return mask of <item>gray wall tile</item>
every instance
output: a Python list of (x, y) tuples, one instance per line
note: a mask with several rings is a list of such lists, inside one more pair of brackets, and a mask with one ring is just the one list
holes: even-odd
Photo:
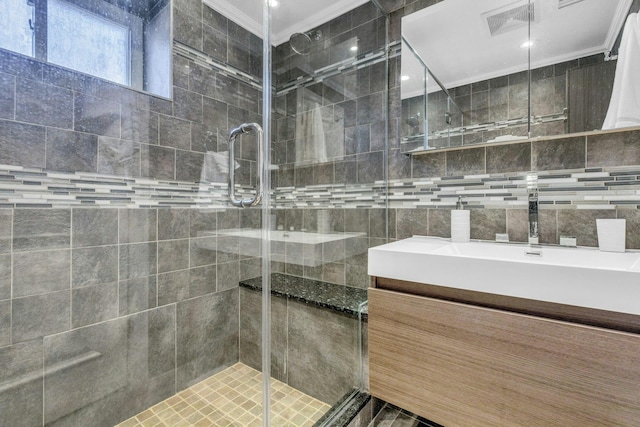
[(84, 132), (118, 138), (121, 136), (121, 113), (119, 104), (104, 99), (82, 94), (77, 94), (74, 100), (74, 130)]
[(190, 150), (191, 138), (191, 126), (189, 121), (184, 120), (168, 116), (161, 115), (159, 119), (159, 141), (160, 145), (172, 147), (186, 150)]
[[(29, 427), (43, 425), (42, 409), (43, 405), (43, 375), (42, 371), (43, 349), (42, 340), (33, 340), (28, 342), (20, 343), (8, 347), (0, 348), (0, 365), (4, 367), (0, 372), (0, 384), (13, 384), (0, 393), (0, 425), (4, 426)], [(27, 378), (31, 378), (31, 381), (22, 381)]]
[[(289, 328), (288, 349), (288, 381), (291, 386), (324, 402), (336, 402), (348, 391), (357, 385), (357, 373), (358, 369), (357, 356), (357, 320), (349, 317), (338, 315), (334, 312), (309, 306), (298, 302), (289, 301), (288, 310), (288, 324)], [(328, 348), (335, 350), (330, 352), (324, 350)], [(325, 378), (332, 378), (329, 383)]]
[(624, 219), (626, 220), (626, 249), (640, 249), (640, 235), (637, 230), (640, 230), (640, 211), (633, 209), (634, 210), (628, 209), (620, 210), (617, 213), (617, 218)]
[(114, 282), (118, 280), (118, 250), (117, 246), (104, 246), (102, 247), (96, 247), (77, 249), (72, 250), (72, 287), (77, 288), (87, 286), (94, 286), (103, 283)]
[(157, 295), (157, 276), (149, 276), (140, 278), (128, 280), (123, 280), (119, 282), (119, 312), (120, 316), (131, 314), (151, 308), (156, 307)]
[(446, 152), (446, 176), (459, 176), (477, 174), (481, 174), (485, 172), (485, 148), (475, 148), (459, 151), (452, 151)]
[[(121, 318), (45, 338), (45, 370), (47, 374), (44, 391), (45, 397), (44, 415), (47, 425), (71, 426), (82, 425), (89, 419), (95, 426), (107, 426), (116, 424), (131, 416), (172, 395), (175, 390), (175, 371), (171, 365), (175, 354), (174, 330), (175, 312), (172, 306)], [(83, 363), (68, 364), (70, 360), (85, 356), (89, 359)]]
[(190, 210), (186, 209), (158, 209), (158, 240), (166, 240), (184, 238), (189, 238), (190, 216)]
[[(0, 300), (0, 347), (6, 346), (11, 344), (11, 300)], [(0, 397), (2, 394), (0, 391)]]
[(125, 280), (144, 277), (156, 274), (157, 270), (157, 243), (140, 243), (134, 244), (121, 245), (119, 249), (119, 279)]
[(173, 19), (174, 21), (174, 32), (173, 36), (175, 40), (184, 43), (197, 49), (202, 51), (202, 24), (181, 11), (176, 7), (174, 7)]
[[(262, 293), (240, 287), (240, 314), (239, 361), (258, 370), (262, 369), (262, 352), (261, 348), (262, 338)], [(271, 301), (271, 376), (286, 383), (287, 324), (287, 299), (275, 296)]]
[(0, 120), (0, 161), (4, 164), (14, 164), (29, 167), (45, 167), (45, 128), (41, 126), (37, 126)]
[(50, 170), (73, 172), (77, 171), (92, 172), (97, 172), (98, 139), (96, 135), (87, 134), (51, 128), (47, 128), (46, 141), (46, 168)]
[(114, 138), (103, 137), (99, 137), (99, 151), (98, 172), (113, 175), (135, 177), (140, 176), (141, 160), (141, 148), (139, 143), (130, 142)]
[(14, 211), (13, 240), (13, 249), (17, 251), (51, 249), (66, 248), (70, 246), (71, 211), (67, 209), (19, 209)]
[(73, 236), (73, 248), (115, 244), (118, 243), (118, 212), (114, 209), (102, 209), (89, 208), (85, 209), (73, 209), (73, 228), (72, 232)]
[(569, 137), (554, 140), (544, 141), (536, 141), (532, 143), (532, 160), (533, 170), (551, 170), (570, 169), (585, 168), (585, 152), (586, 148), (585, 137)]
[[(451, 221), (451, 210), (447, 209), (429, 209), (428, 220), (429, 218), (428, 231), (428, 235), (440, 237), (450, 237)], [(397, 227), (400, 227), (400, 210), (397, 213)]]
[(41, 251), (17, 253), (13, 255), (13, 297), (21, 297), (68, 289), (70, 289), (70, 281), (71, 255), (69, 250), (53, 250), (51, 251)]
[(495, 233), (507, 233), (506, 220), (506, 211), (503, 209), (472, 209), (470, 214), (471, 216), (471, 239), (491, 240), (495, 240)]
[(446, 153), (442, 152), (443, 153), (429, 153), (418, 156), (412, 156), (410, 159), (411, 169), (410, 176), (415, 178), (439, 176), (444, 176), (446, 171)]
[(528, 242), (528, 209), (506, 209), (507, 232), (508, 232), (510, 241), (521, 242)]
[(357, 154), (357, 163), (358, 183), (367, 183), (383, 179), (384, 176), (383, 171), (383, 152), (370, 152), (372, 153)]
[(122, 117), (122, 121), (121, 138), (127, 140), (132, 140), (144, 143), (153, 144), (158, 144), (159, 138), (159, 121), (158, 114), (148, 110), (133, 109), (123, 106)]
[(16, 107), (15, 116), (18, 121), (68, 129), (72, 128), (74, 123), (73, 110), (74, 101), (72, 91), (67, 89), (50, 85), (32, 80), (28, 80), (18, 77), (16, 89)]
[(195, 209), (190, 211), (190, 237), (204, 237), (211, 234), (217, 230), (217, 211), (212, 209)]
[(112, 283), (105, 283), (95, 286), (90, 286), (72, 290), (72, 314), (71, 316), (72, 328), (77, 328), (115, 318), (119, 313), (118, 285), (116, 281)]
[(558, 236), (576, 236), (578, 246), (598, 246), (596, 223), (596, 218), (616, 218), (616, 212), (612, 210), (603, 211), (599, 210), (568, 210), (562, 209), (558, 211)]
[(558, 214), (559, 211), (555, 210), (539, 210), (540, 243), (548, 243), (555, 244), (559, 243)]
[(587, 167), (600, 167), (613, 166), (636, 165), (640, 164), (640, 131), (632, 131), (621, 133), (605, 133), (598, 135), (589, 135), (587, 138)]
[(402, 239), (410, 237), (414, 235), (428, 235), (430, 231), (429, 226), (429, 210), (425, 209), (398, 209), (396, 220), (397, 222), (397, 238)]
[(12, 268), (12, 259), (11, 255), (0, 255), (0, 300), (7, 299), (11, 298)]
[(190, 267), (195, 267), (215, 264), (217, 260), (217, 237), (205, 237), (203, 238), (192, 238), (189, 242), (189, 257)]
[(16, 87), (15, 76), (7, 74), (0, 73), (0, 118), (13, 119), (15, 110), (15, 91)]
[(158, 272), (161, 273), (171, 271), (184, 269), (189, 267), (189, 240), (187, 239), (163, 241), (158, 243)]
[(179, 88), (175, 87), (174, 90), (174, 115), (179, 118), (196, 122), (202, 122), (203, 118), (203, 102), (202, 95)]
[(526, 171), (531, 169), (531, 143), (523, 143), (521, 144), (511, 144), (489, 147), (486, 148), (486, 163), (487, 173), (498, 173), (522, 171)]
[(240, 278), (240, 264), (238, 260), (233, 262), (227, 263), (217, 264), (217, 271), (216, 275), (217, 285), (217, 292), (229, 289), (238, 287)]
[(143, 144), (141, 147), (141, 175), (147, 177), (166, 180), (175, 180), (175, 168), (176, 150), (169, 148)]
[(179, 150), (176, 153), (176, 179), (179, 181), (196, 182), (200, 182), (203, 176), (204, 154), (200, 153), (190, 152)]
[(14, 299), (12, 304), (12, 335), (14, 343), (21, 342), (68, 330), (70, 329), (70, 291), (68, 290), (22, 298)]
[(119, 243), (130, 243), (154, 241), (157, 239), (157, 210), (153, 209), (119, 209)]
[(7, 209), (0, 209), (0, 253), (10, 253), (12, 245), (12, 230), (13, 214), (13, 210)]
[(189, 270), (182, 270), (158, 275), (158, 289), (157, 293), (158, 297), (158, 305), (160, 306), (185, 300), (189, 298), (190, 273)]
[(215, 372), (238, 361), (239, 322), (237, 310), (239, 299), (238, 288), (223, 292), (204, 296), (181, 302), (177, 305), (177, 389), (181, 390), (210, 375)]
[[(190, 275), (189, 280), (189, 297), (195, 297), (200, 296), (216, 292), (216, 279), (217, 270), (215, 266), (206, 266), (202, 267), (192, 268), (188, 271)], [(219, 291), (222, 289), (217, 289)]]

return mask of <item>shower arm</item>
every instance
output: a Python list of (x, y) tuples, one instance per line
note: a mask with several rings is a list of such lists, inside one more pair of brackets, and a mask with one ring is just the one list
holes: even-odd
[[(263, 167), (263, 147), (264, 133), (260, 125), (256, 123), (245, 123), (235, 129), (231, 130), (228, 142), (229, 158), (229, 184), (228, 193), (231, 205), (238, 207), (252, 207), (258, 205), (262, 201), (263, 195), (262, 173)], [(234, 147), (237, 136), (252, 132), (253, 130), (256, 134), (257, 154), (257, 170), (259, 171), (256, 175), (255, 196), (247, 199), (237, 199), (235, 193), (235, 170)]]

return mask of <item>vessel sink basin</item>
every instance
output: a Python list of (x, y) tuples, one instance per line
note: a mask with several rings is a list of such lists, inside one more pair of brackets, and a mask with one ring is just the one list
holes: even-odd
[(368, 266), (368, 275), (400, 280), (507, 296), (631, 314), (640, 315), (640, 252), (613, 253), (600, 251), (594, 248), (573, 248), (538, 246), (531, 246), (524, 244), (483, 242), (453, 243), (446, 239), (431, 237), (416, 236), (369, 249)]

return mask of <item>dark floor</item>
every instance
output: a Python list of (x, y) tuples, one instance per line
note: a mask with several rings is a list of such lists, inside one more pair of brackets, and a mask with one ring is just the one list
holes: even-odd
[(438, 424), (428, 421), (409, 412), (387, 403), (368, 426), (371, 427), (443, 427)]

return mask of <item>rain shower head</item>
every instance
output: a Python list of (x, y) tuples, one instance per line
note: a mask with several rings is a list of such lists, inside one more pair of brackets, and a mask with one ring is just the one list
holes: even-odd
[(303, 55), (309, 54), (311, 50), (312, 42), (322, 39), (322, 32), (319, 30), (314, 30), (304, 33), (295, 33), (291, 35), (289, 40), (292, 50), (298, 54)]

